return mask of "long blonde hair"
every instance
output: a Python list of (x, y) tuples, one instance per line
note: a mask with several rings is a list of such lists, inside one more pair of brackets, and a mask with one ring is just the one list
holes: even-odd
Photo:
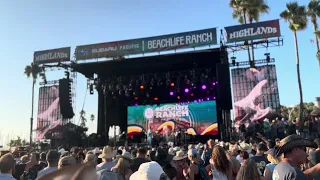
[(258, 168), (254, 160), (250, 159), (244, 161), (243, 165), (240, 168), (239, 172), (238, 172), (236, 180), (260, 180), (261, 178), (261, 176), (258, 170)]
[(125, 177), (128, 172), (130, 168), (131, 163), (130, 162), (128, 159), (124, 158), (121, 157), (121, 159), (120, 157), (115, 167), (117, 172), (125, 179)]

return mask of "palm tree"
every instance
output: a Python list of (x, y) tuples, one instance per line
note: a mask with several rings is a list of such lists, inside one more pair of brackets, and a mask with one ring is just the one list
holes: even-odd
[(38, 78), (38, 76), (42, 70), (37, 64), (31, 63), (31, 64), (26, 66), (24, 72), (24, 73), (27, 77), (28, 78), (32, 77), (33, 81), (32, 86), (32, 103), (31, 110), (30, 127), (30, 145), (32, 144), (32, 140), (33, 124), (33, 120), (34, 104), (34, 90), (37, 78)]
[(296, 60), (297, 76), (299, 88), (300, 102), (300, 109), (299, 118), (303, 125), (303, 107), (304, 109), (303, 98), (302, 87), (300, 75), (300, 66), (299, 53), (297, 35), (297, 31), (300, 31), (306, 29), (308, 21), (307, 18), (306, 8), (305, 6), (301, 6), (296, 2), (291, 2), (286, 4), (287, 9), (283, 11), (279, 16), (287, 22), (289, 22), (289, 27), (292, 32), (293, 32), (294, 36), (296, 55)]
[(320, 1), (318, 0), (311, 0), (308, 5), (307, 10), (307, 14), (311, 19), (311, 21), (314, 27), (315, 37), (316, 40), (317, 54), (319, 65), (320, 67), (320, 58), (319, 43), (319, 39), (318, 41), (319, 36), (317, 36), (318, 30), (317, 17), (319, 17), (320, 15)]
[[(237, 19), (240, 24), (247, 24), (247, 6), (246, 1), (248, 0), (230, 0), (229, 5), (233, 10), (232, 18)], [(251, 60), (250, 49), (248, 45), (248, 58), (250, 62)]]
[(80, 113), (80, 127), (84, 128), (85, 127), (86, 127), (87, 120), (86, 116), (86, 112), (83, 110), (81, 110)]
[(95, 118), (94, 114), (91, 114), (90, 116), (90, 120), (93, 121), (95, 120)]
[[(260, 18), (261, 15), (269, 12), (269, 6), (267, 5), (265, 0), (247, 0), (247, 10), (246, 12), (249, 19), (248, 19), (250, 24), (254, 22), (252, 21), (259, 22)], [(254, 56), (254, 46), (253, 41), (251, 41), (252, 53), (252, 59), (253, 63), (255, 59)]]
[[(268, 13), (270, 9), (265, 0), (230, 0), (230, 4), (229, 2), (230, 7), (234, 9), (233, 13), (232, 15), (234, 19), (238, 19), (239, 24), (247, 24), (247, 17), (250, 24), (254, 21), (258, 22), (260, 18), (261, 14)], [(252, 53), (252, 61), (254, 61), (254, 48), (253, 41), (251, 41)], [(250, 52), (249, 47), (248, 49), (249, 61), (251, 61)]]

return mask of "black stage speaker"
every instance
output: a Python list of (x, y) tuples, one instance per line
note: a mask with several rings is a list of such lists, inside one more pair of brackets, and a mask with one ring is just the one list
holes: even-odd
[(72, 102), (71, 87), (71, 81), (68, 79), (60, 79), (59, 82), (59, 96), (60, 102), (59, 100), (60, 106), (60, 111), (63, 118), (64, 119), (69, 119), (73, 118), (74, 114), (72, 106)]
[(232, 99), (231, 92), (230, 73), (229, 64), (227, 63), (222, 64), (218, 63), (216, 66), (217, 79), (218, 83), (217, 85), (218, 91), (218, 96), (217, 98), (219, 102), (219, 108), (222, 110), (231, 110), (232, 108)]

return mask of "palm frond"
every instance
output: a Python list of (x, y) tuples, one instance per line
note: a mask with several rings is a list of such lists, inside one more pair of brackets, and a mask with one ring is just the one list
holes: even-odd
[(32, 67), (29, 65), (28, 64), (25, 68), (24, 73), (27, 77), (28, 78), (30, 78), (32, 73)]
[(320, 38), (320, 31), (317, 31), (313, 33), (318, 37), (316, 38)]

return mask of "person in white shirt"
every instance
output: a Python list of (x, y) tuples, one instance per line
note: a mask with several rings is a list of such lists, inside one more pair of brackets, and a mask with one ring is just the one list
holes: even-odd
[(0, 179), (3, 180), (16, 180), (12, 175), (13, 170), (15, 165), (15, 159), (13, 155), (11, 154), (4, 154), (0, 159)]
[(42, 170), (38, 172), (38, 174), (37, 178), (41, 178), (40, 177), (55, 171), (58, 169), (59, 155), (60, 154), (56, 151), (49, 151), (46, 156), (46, 160), (48, 164), (48, 166)]

